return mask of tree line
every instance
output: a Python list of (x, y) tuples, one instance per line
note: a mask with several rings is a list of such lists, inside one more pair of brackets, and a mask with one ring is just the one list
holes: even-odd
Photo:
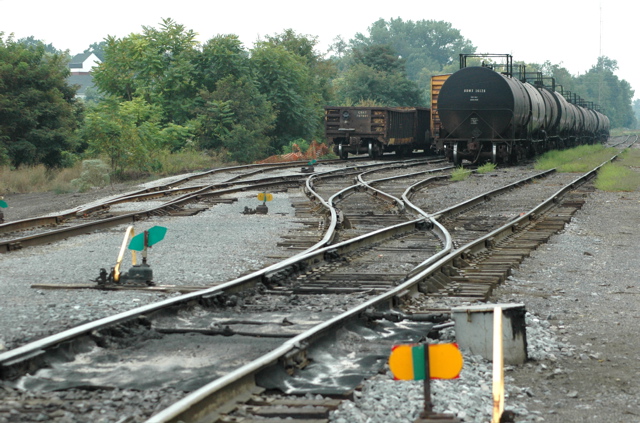
[[(295, 33), (289, 29), (258, 41), (249, 49), (242, 44), (236, 35), (219, 35), (203, 43), (196, 42), (196, 33), (171, 19), (164, 19), (157, 28), (143, 26), (141, 32), (120, 38), (110, 36), (101, 42), (92, 44), (86, 52), (96, 52), (103, 62), (92, 72), (97, 91), (84, 102), (75, 98), (76, 88), (68, 84), (69, 54), (32, 38), (17, 40), (0, 32), (0, 163), (16, 167), (42, 163), (49, 167), (67, 166), (78, 158), (107, 156), (115, 174), (131, 168), (142, 171), (157, 170), (159, 155), (189, 149), (217, 152), (231, 161), (248, 162), (287, 151), (292, 143), (323, 139), (323, 106), (328, 105), (428, 106), (430, 102), (430, 79), (432, 75), (455, 72), (459, 53), (476, 53), (476, 47), (447, 22), (430, 20), (406, 21), (398, 19), (374, 21), (366, 34), (358, 33), (349, 42), (337, 37), (326, 55), (317, 50), (317, 37)], [(615, 75), (617, 62), (602, 56), (590, 71), (575, 77), (563, 67), (549, 63), (527, 64), (527, 68), (554, 77), (563, 88), (600, 103), (615, 127), (635, 127), (636, 121), (631, 102), (633, 91), (628, 83)]]

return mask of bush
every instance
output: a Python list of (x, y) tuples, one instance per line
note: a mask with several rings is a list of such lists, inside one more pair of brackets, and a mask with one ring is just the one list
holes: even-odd
[(82, 163), (82, 171), (80, 178), (72, 180), (71, 184), (77, 192), (84, 192), (94, 187), (104, 187), (110, 183), (109, 168), (105, 163), (100, 160), (97, 159), (93, 160), (84, 160)]
[[(306, 152), (310, 146), (309, 142), (304, 139), (300, 138), (297, 138), (297, 139), (290, 141), (289, 144), (282, 147), (282, 154), (286, 154), (298, 152)], [(298, 150), (294, 152), (294, 144), (298, 146)]]

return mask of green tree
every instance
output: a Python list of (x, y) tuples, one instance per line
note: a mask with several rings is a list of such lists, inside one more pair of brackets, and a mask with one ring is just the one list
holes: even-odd
[(290, 52), (305, 59), (310, 73), (310, 81), (313, 85), (311, 91), (321, 96), (320, 101), (322, 106), (334, 100), (335, 95), (333, 91), (331, 81), (337, 75), (337, 69), (333, 61), (325, 59), (316, 49), (317, 43), (317, 37), (298, 34), (291, 29), (287, 29), (282, 33), (267, 37), (267, 42), (275, 46), (281, 46)]
[(380, 19), (371, 25), (368, 36), (358, 32), (350, 43), (353, 49), (365, 46), (382, 45), (387, 45), (406, 61), (406, 72), (409, 79), (416, 81), (420, 72), (424, 69), (429, 69), (433, 74), (440, 73), (444, 67), (457, 62), (459, 53), (474, 53), (476, 49), (471, 42), (463, 37), (458, 29), (453, 28), (451, 23), (440, 21), (429, 20), (411, 21), (404, 21), (400, 18), (386, 20)]
[(272, 133), (273, 139), (271, 147), (273, 152), (280, 152), (285, 145), (292, 139), (301, 138), (311, 138), (316, 134), (322, 118), (321, 97), (316, 90), (306, 58), (290, 52), (283, 45), (276, 45), (266, 42), (259, 42), (252, 51), (251, 61), (259, 91), (264, 94), (277, 112), (277, 118), (275, 127)]
[(617, 61), (611, 59), (602, 55), (598, 60), (597, 64), (592, 67), (589, 71), (575, 78), (575, 87), (574, 91), (580, 95), (583, 99), (592, 101), (599, 104), (610, 118), (612, 127), (629, 128), (634, 128), (636, 125), (636, 120), (632, 106), (632, 101), (634, 93), (629, 83), (625, 80), (621, 80), (614, 74), (618, 68)]
[(199, 147), (207, 149), (226, 149), (230, 160), (241, 162), (251, 162), (263, 157), (267, 154), (270, 139), (267, 134), (273, 130), (276, 118), (276, 114), (266, 96), (260, 93), (252, 80), (247, 77), (238, 79), (232, 74), (216, 83), (216, 89), (213, 93), (203, 92), (202, 97), (207, 101), (197, 109), (196, 131), (199, 136)]
[[(161, 119), (152, 123), (159, 126), (159, 135), (163, 148), (175, 151), (190, 145), (205, 149), (226, 150), (232, 160), (244, 161), (264, 154), (270, 138), (268, 132), (273, 130), (275, 115), (270, 102), (258, 89), (260, 85), (253, 76), (252, 61), (236, 35), (219, 35), (206, 42), (200, 49), (195, 42), (195, 33), (169, 19), (165, 19), (159, 29), (143, 27), (143, 34), (132, 34), (122, 39), (107, 37), (104, 61), (95, 73), (95, 79), (100, 90), (113, 96), (122, 104), (139, 99), (161, 111)], [(114, 131), (103, 131), (103, 141), (109, 133)]]
[[(367, 34), (358, 33), (347, 44), (339, 38), (330, 49), (338, 54), (332, 57), (340, 72), (340, 77), (349, 72), (350, 68), (358, 63), (364, 63), (356, 57), (363, 52), (373, 55), (378, 54), (379, 62), (374, 68), (380, 70), (380, 65), (393, 63), (387, 55), (391, 52), (397, 65), (401, 65), (404, 77), (416, 83), (422, 99), (420, 105), (427, 103), (430, 99), (431, 76), (456, 71), (459, 53), (475, 53), (476, 47), (448, 22), (431, 20), (407, 21), (398, 18), (388, 20), (380, 19), (369, 26)], [(385, 104), (399, 103), (397, 99), (384, 100)], [(337, 93), (337, 98), (344, 99), (345, 93)], [(371, 49), (376, 45), (380, 50)], [(363, 62), (371, 66), (372, 63)], [(385, 69), (388, 73), (392, 69)]]
[(125, 100), (131, 100), (135, 97), (142, 97), (148, 103), (158, 105), (162, 108), (164, 121), (183, 124), (191, 118), (195, 100), (198, 89), (194, 81), (196, 48), (195, 33), (170, 19), (164, 19), (159, 29), (143, 26), (143, 34), (132, 34), (122, 39), (109, 36), (106, 40), (104, 60), (94, 72), (94, 80), (99, 90), (106, 94), (117, 96)]
[(640, 122), (640, 99), (636, 99), (633, 103), (633, 109), (636, 119), (636, 125), (634, 129), (637, 129), (638, 127), (638, 122)]
[(46, 53), (55, 54), (64, 56), (68, 56), (68, 51), (60, 50), (54, 47), (52, 43), (46, 44), (44, 41), (36, 39), (33, 35), (28, 37), (22, 38), (17, 41), (17, 42), (22, 44), (28, 47), (37, 47), (41, 45), (43, 46)]
[(132, 34), (122, 39), (118, 39), (112, 36), (108, 36), (105, 41), (106, 45), (104, 51), (104, 59), (100, 65), (93, 70), (93, 80), (99, 91), (107, 96), (114, 96), (126, 101), (131, 101), (136, 93), (139, 82), (137, 79), (138, 75), (139, 61), (141, 55), (140, 51), (144, 48), (144, 41), (140, 35), (136, 34)]
[(361, 63), (353, 66), (340, 78), (334, 81), (336, 89), (339, 94), (338, 100), (339, 104), (360, 105), (364, 102), (381, 106), (397, 107), (402, 106), (420, 106), (424, 103), (416, 84), (399, 73), (389, 73), (378, 71)]
[(244, 48), (241, 42), (236, 35), (218, 35), (205, 43), (200, 54), (195, 58), (196, 78), (199, 88), (204, 88), (209, 91), (215, 91), (217, 82), (229, 76), (233, 76), (237, 79), (247, 77), (251, 74), (249, 54)]
[(81, 107), (74, 99), (75, 89), (67, 84), (67, 78), (69, 74), (67, 54), (47, 53), (44, 43), (27, 44), (14, 41), (12, 37), (3, 40), (4, 34), (0, 32), (0, 162), (10, 163), (14, 166), (43, 164), (49, 167), (56, 167), (63, 164), (63, 152), (72, 150), (75, 145), (73, 134), (81, 117)]
[[(299, 34), (287, 28), (284, 32), (266, 37), (266, 41), (260, 44), (260, 49), (271, 48), (283, 50), (291, 55), (298, 62), (294, 69), (282, 70), (296, 74), (295, 82), (290, 85), (296, 96), (290, 95), (286, 90), (278, 92), (278, 89), (284, 89), (284, 85), (279, 82), (277, 90), (270, 90), (262, 85), (261, 91), (268, 94), (269, 100), (273, 103), (278, 115), (278, 120), (273, 134), (274, 138), (273, 150), (279, 152), (293, 139), (303, 139), (322, 138), (324, 129), (323, 118), (323, 109), (324, 105), (334, 102), (335, 96), (332, 81), (338, 72), (333, 61), (325, 59), (317, 50), (317, 37)], [(260, 65), (256, 71), (258, 82), (262, 79), (261, 72), (266, 71), (264, 61), (256, 61)], [(272, 67), (267, 73), (272, 75), (276, 67)], [(294, 122), (291, 118), (295, 120), (306, 119), (306, 122)], [(295, 110), (288, 107), (297, 103)], [(279, 65), (285, 65), (285, 61), (281, 61)], [(284, 52), (281, 59), (285, 57)]]
[(154, 165), (153, 154), (162, 147), (160, 122), (162, 115), (161, 110), (156, 106), (151, 105), (139, 97), (130, 101), (120, 101), (114, 97), (105, 99), (91, 109), (87, 111), (85, 124), (82, 130), (82, 135), (89, 147), (89, 151), (96, 155), (104, 154), (109, 158), (112, 172), (117, 175), (122, 175), (126, 169), (133, 169), (139, 171), (147, 171), (152, 169)]
[(352, 50), (350, 60), (352, 64), (334, 82), (337, 94), (337, 99), (340, 104), (362, 104), (363, 101), (372, 102), (380, 106), (420, 106), (426, 103), (417, 84), (407, 78), (404, 68), (405, 63), (388, 45), (374, 45), (370, 46), (363, 46)]
[(374, 69), (379, 72), (392, 73), (404, 73), (405, 69), (405, 61), (388, 45), (372, 45), (370, 46), (364, 46), (353, 50), (353, 61), (357, 64), (361, 64)]
[(196, 80), (200, 88), (194, 112), (196, 116), (193, 120), (198, 146), (204, 149), (225, 150), (230, 160), (245, 162), (251, 161), (264, 157), (269, 145), (269, 133), (274, 129), (275, 113), (265, 95), (260, 93), (252, 71), (249, 55), (236, 35), (219, 35), (206, 42), (201, 53), (196, 59)]
[(575, 83), (574, 78), (569, 71), (565, 68), (558, 64), (553, 64), (547, 60), (541, 67), (543, 75), (554, 78), (556, 85), (562, 87), (563, 90), (573, 91)]
[(102, 40), (104, 41), (96, 42), (92, 43), (87, 49), (85, 49), (83, 53), (94, 53), (101, 61), (104, 60), (105, 54), (105, 49), (107, 45), (106, 41)]

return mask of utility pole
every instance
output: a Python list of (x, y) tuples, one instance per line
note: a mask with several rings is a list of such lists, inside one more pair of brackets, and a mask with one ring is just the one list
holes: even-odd
[(604, 71), (603, 66), (604, 66), (602, 58), (602, 29), (603, 25), (602, 10), (602, 3), (600, 3), (600, 16), (599, 39), (599, 54), (598, 59), (600, 67), (599, 72), (598, 96), (598, 104), (603, 104), (601, 99), (602, 95), (602, 89), (604, 77)]

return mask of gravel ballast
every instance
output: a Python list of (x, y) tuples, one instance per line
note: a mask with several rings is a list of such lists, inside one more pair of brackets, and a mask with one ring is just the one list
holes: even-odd
[[(20, 250), (0, 255), (0, 284), (3, 288), (0, 304), (1, 324), (0, 351), (13, 348), (49, 333), (167, 298), (168, 294), (133, 291), (118, 291), (38, 289), (30, 288), (34, 284), (63, 285), (94, 284), (102, 267), (109, 271), (115, 263), (127, 226), (118, 226), (82, 236), (73, 237), (58, 243)], [(166, 238), (149, 249), (148, 262), (152, 267), (155, 284), (168, 285), (206, 287), (230, 280), (278, 261), (270, 256), (291, 255), (287, 250), (276, 246), (281, 234), (302, 225), (292, 222), (294, 213), (290, 200), (296, 197), (302, 198), (302, 194), (292, 193), (293, 197), (280, 193), (275, 193), (267, 215), (242, 215), (245, 207), (255, 208), (259, 204), (254, 193), (243, 193), (235, 203), (219, 204), (190, 218), (155, 217), (133, 225), (137, 234), (156, 225), (168, 227)], [(122, 269), (126, 272), (131, 265), (131, 257), (127, 251)]]
[[(590, 195), (586, 203), (563, 232), (554, 236), (531, 255), (494, 294), (492, 301), (496, 303), (523, 303), (528, 311), (527, 322), (529, 361), (521, 366), (505, 367), (506, 391), (505, 409), (516, 412), (516, 422), (640, 422), (640, 407), (637, 394), (640, 384), (637, 362), (640, 357), (635, 321), (639, 315), (640, 279), (635, 271), (640, 261), (637, 252), (640, 193), (607, 193), (596, 191)], [(395, 382), (389, 373), (366, 381), (361, 394), (354, 402), (345, 404), (335, 415), (334, 422), (413, 422), (423, 408), (422, 382)], [(455, 381), (432, 381), (434, 411), (454, 413), (466, 422), (489, 422), (491, 415), (491, 362), (465, 354), (465, 365), (460, 379)]]
[[(534, 252), (495, 294), (493, 301), (499, 303), (524, 303), (528, 313), (529, 363), (506, 367), (507, 387), (506, 408), (517, 412), (516, 421), (529, 422), (640, 422), (640, 408), (636, 395), (639, 385), (635, 364), (640, 354), (634, 323), (640, 312), (637, 306), (640, 284), (636, 273), (640, 194), (594, 192), (564, 231)], [(110, 267), (122, 240), (124, 228), (115, 228), (53, 244), (0, 255), (0, 283), (4, 294), (0, 299), (0, 350), (12, 348), (54, 331), (162, 299), (174, 294), (150, 294), (131, 291), (122, 292), (35, 290), (29, 287), (34, 283), (84, 283), (97, 276), (100, 267)], [(163, 284), (195, 284), (226, 280), (268, 264), (268, 256), (281, 254), (276, 246), (282, 233), (295, 227), (289, 194), (276, 194), (268, 216), (242, 215), (243, 206), (256, 207), (254, 194), (247, 194), (231, 205), (220, 204), (189, 219), (155, 218), (135, 226), (137, 233), (154, 225), (170, 227), (166, 239), (152, 248), (149, 258), (156, 279)], [(338, 422), (402, 422), (415, 420), (422, 406), (422, 382), (397, 382), (387, 372), (366, 381), (354, 401), (343, 406), (331, 419)], [(433, 381), (433, 398), (436, 411), (455, 413), (466, 422), (486, 422), (491, 408), (491, 363), (465, 353), (465, 367), (460, 379), (455, 381)], [(239, 262), (228, 257), (245, 258)]]

